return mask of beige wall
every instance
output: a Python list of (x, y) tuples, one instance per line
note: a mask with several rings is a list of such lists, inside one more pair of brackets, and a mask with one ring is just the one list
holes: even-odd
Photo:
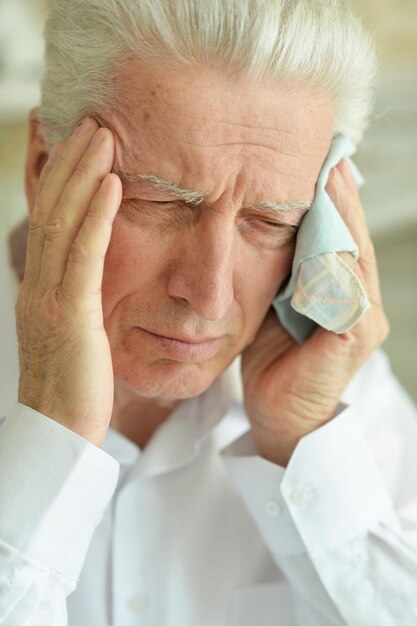
[(349, 0), (349, 4), (353, 7), (357, 14), (363, 16), (364, 22), (375, 36), (378, 44), (382, 66), (386, 68), (400, 65), (405, 66), (411, 66), (417, 69), (417, 0)]
[(26, 212), (26, 202), (23, 189), (24, 171), (24, 164), (27, 132), (26, 123), (22, 121), (17, 120), (12, 122), (0, 123), (0, 234), (8, 231)]

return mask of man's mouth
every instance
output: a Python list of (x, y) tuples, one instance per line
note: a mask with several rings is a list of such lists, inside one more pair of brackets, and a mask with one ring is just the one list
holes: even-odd
[(219, 337), (207, 336), (199, 338), (181, 335), (167, 335), (153, 332), (140, 327), (135, 327), (134, 330), (143, 339), (153, 344), (154, 349), (170, 359), (181, 362), (195, 363), (212, 358), (221, 349), (226, 337), (225, 335)]

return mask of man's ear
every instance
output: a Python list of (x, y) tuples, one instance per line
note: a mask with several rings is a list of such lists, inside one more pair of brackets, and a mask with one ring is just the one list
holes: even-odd
[(39, 112), (39, 108), (35, 108), (30, 111), (28, 119), (28, 140), (25, 171), (25, 190), (28, 203), (29, 212), (31, 212), (33, 207), (38, 185), (39, 177), (48, 157), (48, 151), (42, 138), (40, 133)]

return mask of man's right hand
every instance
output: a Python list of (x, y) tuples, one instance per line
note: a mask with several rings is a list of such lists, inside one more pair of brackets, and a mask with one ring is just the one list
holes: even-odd
[(70, 139), (54, 147), (40, 177), (35, 201), (31, 213), (25, 273), (16, 308), (20, 368), (19, 401), (67, 427), (97, 446), (101, 445), (106, 435), (112, 414), (114, 388), (112, 360), (109, 343), (104, 327), (101, 294), (104, 261), (111, 235), (113, 221), (121, 203), (122, 188), (120, 179), (111, 172), (114, 159), (114, 140), (110, 129), (99, 128), (95, 120), (88, 118), (76, 130)]

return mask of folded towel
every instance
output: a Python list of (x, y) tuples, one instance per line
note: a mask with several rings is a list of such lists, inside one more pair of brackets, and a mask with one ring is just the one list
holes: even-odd
[(303, 219), (298, 232), (290, 280), (284, 289), (274, 300), (273, 305), (282, 324), (295, 340), (301, 343), (313, 332), (317, 325), (339, 334), (351, 329), (361, 318), (370, 305), (363, 287), (355, 273), (335, 252), (350, 252), (356, 261), (359, 256), (359, 250), (342, 218), (325, 189), (331, 170), (344, 158), (348, 159), (356, 182), (360, 187), (364, 180), (350, 158), (357, 151), (351, 140), (343, 135), (337, 135), (333, 141), (327, 158), (318, 178), (315, 197), (312, 206)]

